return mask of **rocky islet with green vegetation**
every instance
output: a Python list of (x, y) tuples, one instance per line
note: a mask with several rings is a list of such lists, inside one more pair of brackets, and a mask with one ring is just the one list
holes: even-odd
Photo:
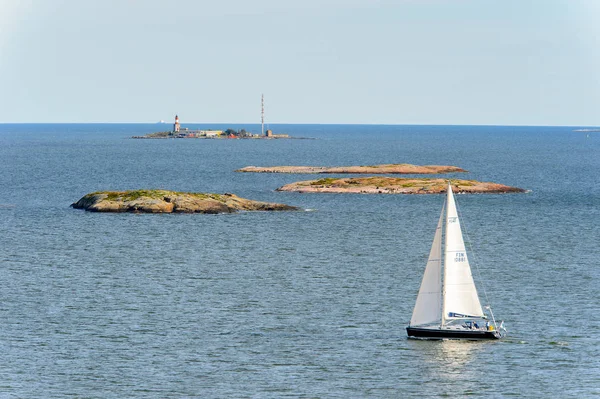
[(299, 210), (299, 208), (283, 204), (255, 201), (239, 197), (233, 194), (192, 193), (163, 190), (135, 190), (131, 191), (101, 191), (88, 194), (70, 206), (76, 209), (82, 209), (94, 212), (123, 212), (146, 213), (204, 213), (208, 214), (231, 213), (242, 211), (284, 211)]
[[(437, 194), (446, 192), (448, 179), (440, 178), (407, 178), (385, 177), (353, 177), (351, 178), (328, 178), (295, 182), (280, 187), (276, 191), (288, 191), (306, 193), (349, 193), (372, 194)], [(482, 182), (471, 180), (449, 179), (455, 193), (477, 194), (482, 193), (519, 193), (526, 191), (523, 189), (490, 182)]]

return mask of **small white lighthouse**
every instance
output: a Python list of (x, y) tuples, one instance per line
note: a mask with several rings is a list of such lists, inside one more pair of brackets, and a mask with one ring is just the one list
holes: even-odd
[(175, 122), (173, 126), (173, 131), (174, 133), (178, 133), (180, 130), (180, 124), (179, 119), (177, 114), (175, 117)]

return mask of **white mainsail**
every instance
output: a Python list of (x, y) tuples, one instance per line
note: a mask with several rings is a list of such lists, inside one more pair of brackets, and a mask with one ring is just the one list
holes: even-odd
[(442, 208), (427, 264), (411, 319), (410, 325), (422, 325), (440, 322), (442, 317), (442, 277), (441, 273), (442, 269), (442, 229), (444, 209)]
[(443, 317), (442, 325), (447, 319), (460, 318), (467, 316), (476, 316), (480, 317), (484, 316), (473, 279), (466, 252), (455, 202), (450, 184), (449, 183), (447, 197), (446, 231), (445, 238), (444, 271), (443, 292)]

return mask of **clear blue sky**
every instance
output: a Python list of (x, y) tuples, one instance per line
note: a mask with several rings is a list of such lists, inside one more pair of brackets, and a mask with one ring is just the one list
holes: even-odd
[(542, 125), (600, 125), (600, 1), (592, 0), (237, 0), (0, 0), (0, 122), (155, 122), (161, 119), (170, 121), (177, 112), (183, 122), (259, 122), (261, 94), (265, 94), (267, 121), (273, 123), (475, 124)]

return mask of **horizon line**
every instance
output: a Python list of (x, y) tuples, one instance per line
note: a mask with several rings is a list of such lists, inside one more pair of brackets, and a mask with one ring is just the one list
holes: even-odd
[[(596, 128), (600, 127), (600, 125), (582, 125), (562, 124), (558, 125), (548, 124), (483, 124), (451, 123), (447, 124), (441, 123), (336, 123), (332, 122), (322, 123), (315, 123), (305, 122), (301, 123), (287, 122), (269, 122), (269, 124), (278, 125), (346, 125), (383, 126), (470, 126), (493, 127), (573, 127)], [(57, 125), (62, 124), (66, 125), (85, 124), (122, 124), (132, 125), (136, 124), (153, 125), (170, 125), (173, 123), (165, 122), (0, 122), (0, 125), (30, 125), (53, 124)], [(239, 125), (260, 125), (260, 122), (186, 122), (186, 124), (199, 125), (199, 124), (214, 125), (222, 125), (226, 124)], [(185, 123), (181, 125), (185, 128)]]

